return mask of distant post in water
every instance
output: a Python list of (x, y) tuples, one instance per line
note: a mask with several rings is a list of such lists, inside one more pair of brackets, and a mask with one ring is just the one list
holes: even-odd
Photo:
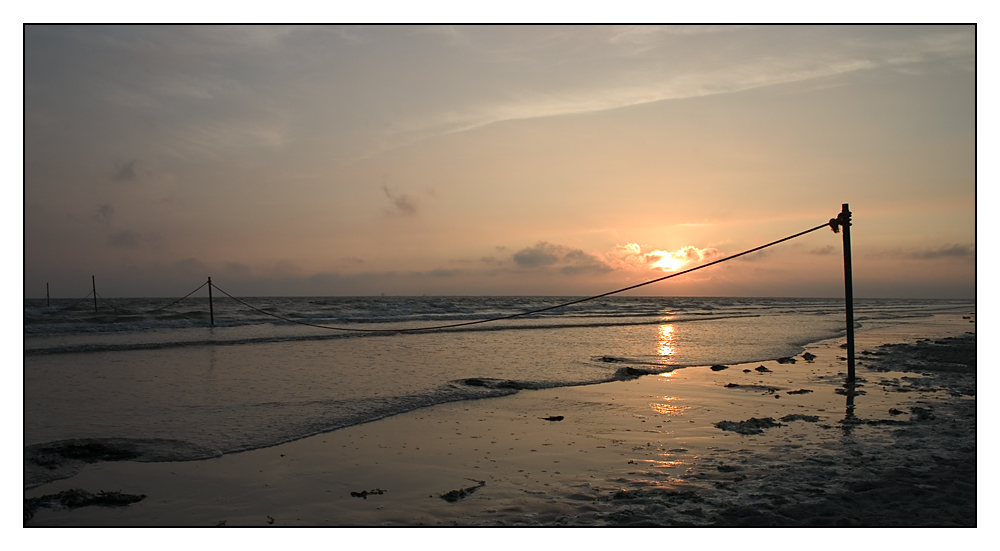
[(849, 205), (845, 203), (839, 216), (840, 225), (843, 230), (843, 239), (845, 282), (847, 353), (848, 370), (847, 383), (852, 386), (855, 382), (855, 354), (852, 275), (850, 230), (851, 224), (851, 213), (849, 209)]
[(95, 278), (92, 274), (92, 291), (94, 303), (94, 307), (95, 313), (98, 311), (97, 303), (97, 299), (96, 286)]
[(208, 291), (209, 295), (210, 317), (210, 325), (214, 327), (214, 311), (213, 307), (212, 286), (211, 277), (208, 277)]
[(49, 288), (49, 284), (47, 281), (46, 286), (46, 297), (47, 307), (50, 306), (50, 299)]

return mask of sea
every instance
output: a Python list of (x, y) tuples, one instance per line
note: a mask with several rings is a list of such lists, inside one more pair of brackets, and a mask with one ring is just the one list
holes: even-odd
[[(24, 442), (26, 455), (70, 441), (129, 448), (132, 459), (143, 461), (197, 460), (275, 445), (448, 402), (494, 398), (535, 389), (608, 383), (695, 366), (756, 362), (800, 355), (808, 344), (845, 336), (844, 299), (609, 296), (561, 307), (573, 297), (229, 297), (216, 294), (210, 304), (208, 297), (100, 299), (96, 308), (92, 300), (24, 300)], [(858, 334), (976, 312), (974, 300), (857, 299), (853, 307)], [(52, 467), (26, 474), (26, 488), (72, 474)], [(443, 327), (494, 318), (508, 318), (486, 323)]]

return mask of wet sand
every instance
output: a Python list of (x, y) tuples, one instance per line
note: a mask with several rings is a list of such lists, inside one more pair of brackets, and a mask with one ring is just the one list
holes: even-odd
[(953, 337), (876, 349), (891, 336), (874, 331), (859, 337), (859, 382), (853, 393), (845, 389), (842, 339), (808, 346), (809, 360), (681, 369), (663, 375), (590, 386), (524, 391), (509, 397), (440, 405), (274, 447), (198, 461), (159, 463), (120, 461), (88, 464), (75, 476), (24, 491), (25, 499), (76, 489), (146, 495), (142, 501), (122, 507), (38, 508), (25, 526), (700, 526), (976, 526), (976, 408), (975, 335), (952, 331)]

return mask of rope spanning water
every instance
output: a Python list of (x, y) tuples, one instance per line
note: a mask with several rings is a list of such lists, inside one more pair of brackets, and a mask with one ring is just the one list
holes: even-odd
[(233, 300), (262, 314), (296, 324), (324, 329), (360, 332), (380, 332), (393, 333), (447, 329), (506, 320), (540, 313), (620, 293), (655, 283), (705, 268), (755, 252), (824, 228), (833, 227), (833, 219), (831, 221), (795, 234), (709, 263), (630, 286), (600, 294), (530, 311), (487, 319), (442, 325), (414, 328), (390, 329), (352, 328), (338, 327), (314, 324), (288, 318), (260, 309), (233, 296), (212, 283), (214, 288)]
[[(105, 304), (117, 312), (127, 314), (140, 315), (149, 314), (161, 311), (174, 305), (189, 297), (209, 284), (207, 281), (198, 287), (184, 296), (164, 306), (151, 310), (138, 312), (116, 307), (112, 302), (98, 293), (97, 292), (97, 297), (101, 299)], [(89, 294), (78, 302), (81, 302), (95, 293), (92, 290)]]
[(90, 298), (94, 291), (90, 291), (86, 296), (80, 299), (79, 299), (72, 303), (67, 306), (63, 307), (64, 310), (67, 309), (73, 308), (78, 304), (89, 298)]
[(186, 295), (165, 306), (155, 309), (143, 312), (145, 314), (157, 312), (163, 310), (172, 306), (189, 297), (193, 294), (207, 285), (208, 285), (208, 281), (207, 281)]
[(95, 292), (97, 297), (105, 303), (111, 308), (117, 312), (129, 314), (134, 313), (129, 311), (117, 308), (113, 303), (98, 293)]

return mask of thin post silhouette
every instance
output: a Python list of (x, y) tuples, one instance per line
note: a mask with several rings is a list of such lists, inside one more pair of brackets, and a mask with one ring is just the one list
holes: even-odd
[(97, 301), (96, 285), (95, 276), (92, 275), (92, 289), (94, 304), (94, 310), (96, 314), (98, 310)]
[(212, 286), (211, 277), (208, 277), (208, 291), (209, 295), (210, 317), (210, 325), (214, 327), (214, 313), (212, 291)]
[(840, 225), (843, 230), (843, 245), (844, 257), (846, 314), (847, 356), (848, 369), (847, 384), (852, 386), (855, 382), (855, 353), (854, 330), (853, 295), (850, 230), (851, 224), (851, 213), (849, 209), (849, 205), (845, 203), (839, 216)]
[(50, 306), (49, 283), (47, 281), (46, 286), (46, 302), (47, 307)]

